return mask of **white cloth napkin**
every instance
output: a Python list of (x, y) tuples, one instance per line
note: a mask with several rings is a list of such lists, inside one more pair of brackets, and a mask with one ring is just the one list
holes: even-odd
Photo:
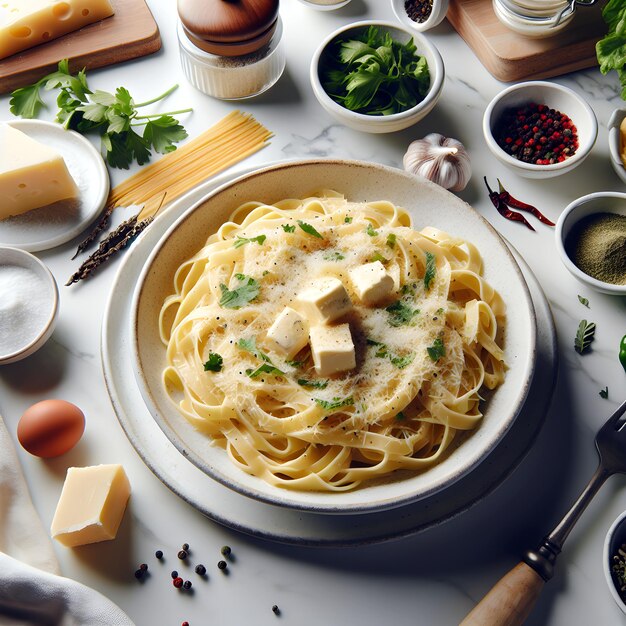
[(59, 568), (51, 543), (33, 506), (12, 441), (0, 415), (0, 625), (5, 626), (45, 625), (74, 626), (135, 626), (123, 611), (100, 593), (75, 581), (59, 576)]

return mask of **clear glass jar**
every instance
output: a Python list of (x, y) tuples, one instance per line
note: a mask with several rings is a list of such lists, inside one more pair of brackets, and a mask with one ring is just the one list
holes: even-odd
[(596, 0), (493, 0), (494, 11), (499, 20), (506, 26), (517, 33), (530, 37), (539, 38), (548, 37), (558, 33), (568, 25), (574, 17), (577, 5), (588, 6), (595, 4)]
[(186, 77), (192, 85), (204, 93), (219, 99), (234, 100), (249, 98), (263, 93), (278, 81), (284, 70), (286, 61), (283, 39), (282, 21), (279, 16), (272, 39), (258, 50), (244, 55), (228, 56), (213, 54), (199, 48), (187, 36), (181, 22), (178, 23), (178, 36), (182, 69)]
[(343, 7), (347, 5), (351, 0), (298, 0), (303, 4), (317, 10), (324, 11), (328, 11), (338, 9)]

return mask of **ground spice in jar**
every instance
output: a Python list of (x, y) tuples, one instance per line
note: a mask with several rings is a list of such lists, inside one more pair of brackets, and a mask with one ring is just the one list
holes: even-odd
[(431, 16), (433, 5), (433, 0), (405, 0), (404, 8), (409, 18), (415, 22), (422, 23), (426, 21)]
[(566, 249), (570, 257), (578, 268), (593, 278), (608, 283), (618, 285), (626, 285), (626, 216), (613, 213), (603, 212), (590, 215), (580, 220), (573, 228), (566, 241)]
[(496, 126), (494, 136), (498, 144), (506, 153), (523, 162), (539, 165), (547, 165), (561, 162), (575, 153), (579, 145), (576, 126), (567, 115), (545, 105), (531, 102), (522, 106), (508, 109), (503, 113)]

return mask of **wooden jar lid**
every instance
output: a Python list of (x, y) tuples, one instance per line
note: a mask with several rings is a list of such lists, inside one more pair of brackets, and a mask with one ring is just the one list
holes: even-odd
[(198, 47), (210, 53), (223, 56), (239, 56), (257, 51), (269, 42), (276, 28), (278, 14), (279, 0), (178, 0), (178, 13), (187, 37)]

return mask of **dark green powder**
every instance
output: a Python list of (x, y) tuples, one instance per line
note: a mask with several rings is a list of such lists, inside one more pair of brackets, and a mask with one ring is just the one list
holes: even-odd
[(568, 236), (566, 242), (566, 249), (568, 254), (578, 268), (593, 278), (605, 282), (618, 285), (626, 285), (626, 216), (614, 213), (603, 212), (590, 215), (580, 220), (574, 227)]

